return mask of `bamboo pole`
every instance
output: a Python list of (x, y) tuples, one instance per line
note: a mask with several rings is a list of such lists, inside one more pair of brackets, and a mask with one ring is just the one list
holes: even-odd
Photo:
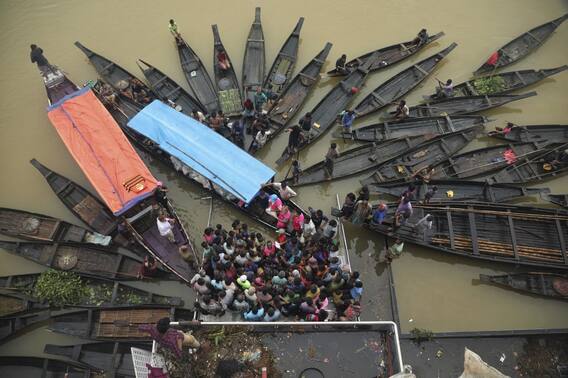
[(452, 207), (448, 208), (444, 207), (428, 206), (418, 204), (413, 207), (418, 208), (436, 210), (444, 213), (448, 211), (455, 212), (462, 212), (479, 214), (492, 215), (510, 216), (516, 219), (530, 219), (555, 220), (568, 221), (568, 216), (549, 214), (541, 214), (517, 213), (512, 211), (508, 212), (507, 211), (485, 210), (480, 210), (473, 208), (464, 208)]

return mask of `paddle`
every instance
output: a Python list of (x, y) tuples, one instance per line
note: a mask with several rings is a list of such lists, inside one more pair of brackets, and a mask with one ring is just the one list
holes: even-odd
[[(141, 325), (145, 324), (149, 324), (147, 323), (130, 323), (129, 321), (120, 319), (118, 320), (114, 320), (112, 324), (117, 327), (128, 327)], [(172, 325), (181, 326), (200, 325), (200, 322), (192, 321), (178, 321), (177, 322), (173, 322), (169, 323)]]

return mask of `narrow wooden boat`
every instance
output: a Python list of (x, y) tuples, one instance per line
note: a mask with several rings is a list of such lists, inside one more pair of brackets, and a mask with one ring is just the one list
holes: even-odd
[(69, 345), (61, 345), (45, 344), (44, 353), (66, 357), (72, 361), (84, 364), (104, 372), (106, 377), (135, 377), (135, 373), (131, 350), (132, 347), (151, 351), (152, 347), (151, 343), (96, 342), (92, 343)]
[(371, 169), (400, 154), (400, 152), (414, 147), (430, 139), (427, 135), (403, 138), (368, 144), (350, 149), (345, 151), (341, 151), (340, 156), (334, 160), (333, 176), (326, 177), (324, 166), (326, 161), (321, 161), (301, 171), (297, 181), (290, 179), (288, 183), (293, 186), (299, 186), (312, 184), (344, 178), (364, 172)]
[(11, 317), (4, 317), (0, 318), (0, 342), (2, 342), (9, 338), (17, 335), (21, 332), (30, 328), (34, 325), (36, 325), (49, 319), (52, 313), (48, 310), (44, 310), (42, 311), (22, 314)]
[(396, 138), (409, 137), (417, 135), (426, 135), (434, 137), (467, 129), (476, 126), (484, 126), (488, 120), (482, 116), (450, 116), (428, 117), (398, 121), (389, 121), (381, 123), (373, 124), (352, 130), (352, 133), (347, 133), (341, 127), (333, 132), (333, 137), (343, 139), (347, 141), (352, 140), (363, 142), (380, 142)]
[(246, 42), (242, 70), (242, 76), (243, 94), (244, 98), (253, 100), (255, 91), (257, 87), (261, 87), (264, 81), (266, 64), (265, 51), (265, 43), (261, 20), (261, 7), (255, 7), (255, 17), (250, 29)]
[(118, 91), (124, 94), (128, 92), (131, 88), (131, 83), (135, 78), (138, 82), (138, 83), (144, 90), (147, 94), (148, 98), (148, 103), (156, 97), (152, 90), (139, 80), (132, 74), (112, 61), (98, 54), (87, 48), (78, 41), (74, 43), (87, 57), (95, 69), (102, 79)]
[(560, 299), (568, 299), (568, 276), (545, 272), (530, 272), (526, 273), (521, 273), (501, 275), (489, 275), (479, 274), (480, 282), (491, 283), (507, 287), (522, 292)]
[(218, 98), (216, 89), (204, 65), (199, 57), (185, 40), (179, 35), (179, 43), (176, 44), (182, 70), (189, 85), (198, 100), (205, 108), (206, 112), (210, 114), (219, 110)]
[(90, 194), (86, 189), (65, 177), (51, 170), (33, 158), (30, 162), (44, 177), (56, 195), (71, 212), (94, 230), (104, 235), (108, 235), (115, 232), (118, 224), (118, 220), (102, 202), (96, 197)]
[(481, 125), (466, 130), (448, 134), (438, 137), (411, 149), (404, 151), (397, 156), (378, 166), (373, 174), (360, 182), (364, 185), (368, 185), (374, 183), (383, 183), (409, 180), (414, 177), (426, 168), (453, 155), (468, 144), (482, 129)]
[(561, 17), (536, 27), (517, 37), (499, 49), (490, 56), (487, 61), (476, 70), (474, 74), (479, 74), (492, 71), (509, 65), (528, 55), (542, 45), (546, 40), (556, 29), (564, 21), (568, 18), (568, 13)]
[(89, 244), (77, 243), (65, 243), (55, 244), (39, 242), (16, 242), (0, 241), (0, 247), (9, 252), (35, 262), (41, 265), (60, 270), (70, 271), (89, 276), (120, 280), (136, 280), (137, 276), (143, 262), (120, 253), (112, 249), (94, 246)]
[[(236, 74), (228, 53), (223, 44), (220, 37), (217, 25), (212, 25), (212, 28), (214, 39), (213, 59), (215, 83), (219, 100), (219, 105), (225, 116), (240, 116), (243, 109), (243, 103)], [(225, 53), (230, 64), (230, 67), (226, 70), (221, 70), (218, 63), (217, 55), (220, 51)]]
[(186, 115), (191, 116), (193, 111), (200, 111), (207, 114), (206, 108), (196, 99), (180, 86), (172, 79), (156, 68), (143, 60), (139, 59), (137, 63), (150, 85), (153, 91), (159, 96), (161, 100), (174, 106)]
[[(104, 278), (96, 278), (78, 273), (81, 277), (82, 282), (91, 289), (92, 296), (84, 299), (81, 303), (68, 304), (74, 307), (125, 306), (134, 305), (132, 306), (151, 305), (183, 306), (183, 301), (178, 297), (165, 296), (157, 294), (125, 284), (121, 282)], [(36, 272), (35, 274), (27, 274), (6, 276), (0, 277), (0, 289), (10, 288), (11, 289), (18, 289), (28, 293), (32, 293), (41, 274)]]
[(519, 159), (516, 163), (496, 173), (476, 178), (476, 180), (483, 180), (492, 183), (507, 183), (530, 184), (561, 176), (568, 173), (568, 157), (565, 151), (568, 147), (567, 143), (563, 144), (555, 144), (547, 146), (547, 149), (537, 152), (533, 155)]
[(514, 126), (510, 131), (505, 134), (502, 132), (496, 131), (487, 133), (490, 136), (506, 140), (516, 142), (538, 142), (561, 143), (568, 143), (568, 125), (521, 125), (519, 126)]
[(453, 42), (449, 47), (421, 61), (398, 73), (376, 88), (360, 102), (355, 106), (354, 110), (358, 116), (364, 116), (380, 110), (398, 100), (402, 98), (415, 88), (429, 76), (443, 59), (458, 45)]
[(568, 194), (554, 194), (544, 193), (540, 196), (544, 199), (552, 203), (563, 207), (568, 208)]
[[(347, 62), (346, 67), (349, 71), (355, 70), (360, 65), (361, 65), (370, 57), (375, 53), (377, 53), (376, 59), (370, 67), (370, 71), (375, 71), (389, 67), (417, 53), (431, 43), (444, 36), (444, 32), (440, 32), (429, 37), (427, 43), (417, 46), (412, 40), (392, 45), (369, 52)], [(343, 76), (346, 74), (333, 69), (327, 72), (327, 76)]]
[[(381, 225), (369, 224), (370, 229), (383, 234), (399, 238), (403, 241), (434, 249), (439, 251), (482, 260), (507, 263), (518, 265), (537, 266), (543, 268), (568, 270), (568, 254), (566, 242), (568, 231), (568, 212), (562, 210), (473, 202), (440, 202), (435, 204), (413, 204), (413, 213), (405, 224), (393, 230), (391, 226), (396, 204), (389, 206), (387, 221)], [(432, 228), (414, 226), (428, 215), (433, 217)]]
[(453, 156), (444, 161), (431, 166), (428, 175), (431, 179), (472, 179), (476, 177), (486, 175), (503, 169), (520, 159), (531, 155), (538, 151), (542, 150), (542, 145), (535, 143), (529, 142), (527, 143), (498, 145), (474, 150), (458, 155)]
[(291, 151), (287, 146), (280, 157), (276, 162), (280, 166), (301, 150), (313, 143), (333, 126), (338, 117), (338, 114), (346, 108), (365, 81), (372, 63), (377, 58), (374, 54), (365, 64), (359, 67), (331, 89), (312, 110), (311, 112), (314, 125), (295, 151)]
[[(466, 201), (489, 202), (505, 202), (537, 194), (542, 195), (551, 191), (547, 188), (528, 188), (505, 184), (496, 184), (492, 185), (482, 182), (477, 181), (453, 180), (432, 180), (428, 182), (417, 182), (413, 184), (416, 191), (412, 198), (418, 201), (424, 201), (425, 194), (434, 187), (438, 188), (429, 202), (450, 201)], [(371, 194), (385, 194), (400, 198), (403, 192), (409, 188), (409, 183), (397, 183), (388, 185), (374, 184), (367, 185)]]
[(16, 292), (11, 292), (0, 290), (0, 317), (13, 317), (17, 315), (21, 315), (46, 309), (50, 306), (24, 294)]
[(80, 378), (89, 378), (93, 377), (95, 373), (102, 373), (96, 369), (92, 369), (85, 365), (74, 362), (63, 361), (54, 359), (28, 356), (0, 356), (0, 376), (5, 377), (49, 377)]
[(304, 18), (300, 17), (294, 29), (283, 45), (276, 57), (274, 62), (271, 67), (264, 82), (263, 87), (271, 90), (275, 94), (280, 95), (288, 83), (292, 75), (296, 63), (300, 39), (300, 34), (302, 26), (303, 26)]
[(474, 96), (451, 98), (432, 102), (414, 106), (410, 108), (409, 117), (428, 117), (444, 115), (469, 114), (483, 111), (507, 104), (511, 102), (516, 101), (537, 95), (536, 91), (524, 94), (516, 95), (490, 95)]
[(176, 321), (190, 321), (194, 320), (195, 314), (193, 311), (174, 307), (170, 308), (114, 308), (109, 309), (102, 307), (96, 309), (81, 310), (51, 317), (49, 329), (56, 332), (92, 340), (103, 341), (114, 340), (119, 341), (126, 341), (130, 340), (137, 341), (150, 340), (150, 335), (137, 328), (142, 325), (155, 325), (159, 319), (166, 317)]
[[(494, 75), (484, 76), (454, 85), (453, 92), (453, 97), (479, 96), (485, 94), (504, 94), (530, 86), (543, 80), (546, 78), (564, 71), (568, 69), (568, 65), (564, 65), (556, 68), (536, 70), (522, 70), (507, 72), (492, 74)], [(489, 93), (487, 87), (483, 85), (487, 79), (497, 79), (502, 85), (500, 89)], [(436, 93), (425, 97), (426, 100), (435, 100), (441, 97)]]
[(60, 69), (55, 66), (51, 66), (51, 70), (46, 73), (42, 73), (42, 76), (48, 97), (48, 101), (49, 105), (52, 105), (60, 100), (66, 96), (75, 92), (79, 89)]
[(319, 81), (320, 77), (320, 72), (324, 64), (331, 49), (332, 44), (328, 42), (322, 50), (293, 78), (282, 92), (279, 98), (269, 110), (268, 115), (271, 126), (271, 133), (268, 137), (269, 140), (273, 139), (288, 123), (297, 113), (301, 108), (303, 103)]

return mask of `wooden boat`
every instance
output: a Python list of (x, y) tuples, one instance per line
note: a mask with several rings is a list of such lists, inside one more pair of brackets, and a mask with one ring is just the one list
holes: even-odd
[(137, 63), (150, 85), (153, 91), (159, 96), (161, 100), (175, 107), (185, 114), (191, 116), (193, 111), (200, 111), (207, 114), (206, 108), (196, 99), (180, 86), (172, 79), (156, 68), (143, 60), (139, 59)]
[(104, 372), (106, 377), (130, 377), (134, 378), (135, 374), (131, 350), (132, 347), (151, 351), (152, 345), (147, 343), (96, 342), (92, 343), (69, 345), (61, 345), (45, 344), (44, 353), (66, 357), (72, 361), (84, 364)]
[(152, 90), (125, 69), (108, 59), (98, 54), (87, 48), (78, 41), (74, 43), (87, 57), (95, 69), (102, 79), (118, 91), (122, 93), (126, 93), (130, 90), (133, 79), (137, 80), (147, 94), (148, 98), (148, 103), (156, 97)]
[(514, 164), (496, 173), (476, 178), (476, 180), (483, 180), (492, 183), (507, 183), (530, 184), (561, 176), (568, 173), (568, 160), (565, 151), (568, 147), (568, 143), (563, 144), (558, 144), (548, 145), (545, 150), (536, 152), (535, 154), (520, 159)]
[(526, 157), (542, 149), (542, 145), (532, 142), (527, 143), (498, 145), (474, 150), (458, 155), (453, 156), (430, 167), (429, 175), (430, 179), (469, 179), (488, 174), (505, 168), (516, 161), (520, 158)]
[(136, 280), (137, 276), (143, 262), (120, 253), (112, 249), (94, 246), (90, 244), (78, 243), (61, 243), (55, 244), (39, 242), (16, 242), (0, 241), (0, 247), (9, 252), (35, 262), (41, 265), (60, 270), (70, 271), (89, 276), (120, 280)]
[[(183, 306), (183, 301), (178, 297), (173, 297), (160, 295), (119, 282), (104, 278), (96, 278), (78, 273), (81, 277), (82, 282), (91, 289), (93, 296), (85, 299), (82, 303), (74, 303), (68, 305), (75, 307), (122, 306), (126, 306), (133, 305), (137, 306), (146, 305), (152, 305)], [(14, 275), (0, 277), (0, 290), (8, 288), (21, 290), (32, 294), (41, 273), (30, 274)]]
[(76, 378), (89, 378), (93, 377), (95, 373), (101, 373), (95, 369), (92, 369), (85, 365), (72, 362), (58, 360), (54, 359), (28, 356), (0, 356), (0, 376), (5, 377), (20, 377), (24, 378), (31, 377), (53, 377)]
[(430, 139), (428, 135), (420, 136), (383, 141), (383, 142), (367, 144), (344, 151), (342, 151), (340, 155), (334, 162), (333, 174), (330, 178), (326, 177), (324, 166), (325, 161), (321, 161), (307, 168), (302, 170), (296, 182), (292, 178), (288, 183), (293, 186), (299, 186), (313, 184), (347, 177), (364, 172), (381, 164), (400, 154), (400, 152), (414, 147)]
[(288, 83), (292, 75), (296, 63), (300, 38), (300, 32), (305, 18), (300, 17), (294, 29), (281, 48), (265, 79), (263, 87), (269, 89), (275, 94), (280, 95)]
[[(482, 260), (540, 267), (544, 268), (568, 270), (568, 254), (566, 243), (568, 232), (568, 212), (560, 210), (497, 204), (469, 202), (440, 202), (435, 204), (413, 204), (413, 212), (406, 224), (393, 231), (391, 227), (396, 204), (392, 204), (389, 208), (387, 220), (383, 225), (372, 224), (368, 226), (371, 230), (399, 238), (403, 241), (431, 248), (439, 251)], [(428, 215), (433, 217), (432, 228), (413, 226)]]
[(174, 307), (170, 308), (158, 307), (160, 308), (108, 308), (101, 307), (96, 309), (87, 309), (54, 316), (51, 319), (49, 329), (56, 332), (92, 340), (103, 341), (113, 340), (118, 341), (126, 341), (130, 340), (137, 341), (150, 340), (150, 335), (138, 329), (139, 325), (154, 325), (160, 319), (166, 317), (176, 321), (190, 321), (194, 320), (195, 314), (193, 311)]
[(305, 147), (313, 143), (326, 132), (330, 129), (337, 119), (340, 112), (346, 109), (347, 105), (351, 102), (357, 90), (352, 90), (355, 88), (360, 88), (365, 81), (371, 65), (376, 58), (374, 54), (364, 65), (360, 66), (330, 90), (311, 111), (314, 126), (304, 140), (295, 151), (291, 151), (286, 147), (280, 158), (276, 161), (277, 165), (281, 165)]
[(244, 99), (249, 99), (253, 100), (255, 91), (257, 87), (261, 87), (264, 81), (266, 64), (265, 51), (265, 43), (261, 20), (261, 7), (255, 7), (255, 17), (250, 29), (246, 42), (242, 70), (242, 77), (243, 93)]
[[(489, 202), (505, 202), (537, 194), (542, 195), (551, 191), (547, 188), (527, 188), (505, 184), (497, 184), (491, 185), (483, 182), (459, 180), (432, 180), (428, 182), (416, 182), (414, 185), (416, 191), (413, 198), (418, 201), (423, 201), (427, 192), (432, 188), (436, 187), (437, 191), (429, 202), (448, 201), (466, 201)], [(409, 183), (397, 183), (388, 185), (372, 184), (368, 185), (370, 194), (385, 194), (400, 198), (403, 192), (409, 188)]]
[(491, 283), (511, 288), (517, 291), (560, 299), (568, 299), (568, 276), (545, 272), (530, 272), (526, 273), (521, 273), (501, 275), (486, 275), (480, 274), (480, 282)]
[[(536, 70), (522, 70), (491, 74), (493, 75), (476, 78), (453, 86), (453, 97), (457, 97), (476, 96), (485, 94), (504, 94), (530, 86), (546, 78), (564, 71), (568, 69), (568, 65), (564, 65), (556, 68)], [(486, 93), (485, 87), (482, 87), (484, 80), (489, 78), (496, 79), (502, 83), (501, 89), (490, 93)], [(435, 100), (441, 97), (436, 93), (425, 97), (426, 100)]]
[(21, 315), (46, 309), (49, 307), (48, 305), (21, 293), (15, 292), (8, 292), (0, 289), (0, 317), (13, 317), (17, 315)]
[(474, 96), (451, 98), (432, 102), (410, 107), (409, 117), (428, 117), (444, 115), (469, 114), (483, 111), (507, 104), (511, 102), (516, 101), (537, 95), (536, 91), (524, 94), (516, 95), (490, 95)]
[(217, 92), (213, 83), (205, 67), (199, 57), (185, 40), (179, 35), (179, 43), (176, 44), (182, 70), (189, 85), (198, 100), (206, 109), (206, 113), (210, 114), (219, 110), (219, 106)]
[(268, 115), (271, 126), (271, 133), (268, 137), (269, 140), (273, 139), (288, 123), (297, 113), (301, 108), (303, 103), (319, 81), (321, 68), (322, 68), (333, 45), (328, 42), (322, 50), (293, 78), (282, 92), (279, 98), (269, 110)]
[[(217, 25), (212, 25), (212, 29), (214, 38), (213, 60), (214, 64), (214, 75), (219, 101), (219, 105), (225, 116), (240, 116), (243, 109), (243, 103), (237, 78), (234, 68), (227, 51), (222, 42), (219, 33)], [(222, 51), (224, 51), (231, 66), (225, 71), (221, 70), (218, 63), (217, 54)]]
[(4, 317), (0, 318), (0, 342), (4, 341), (8, 338), (15, 336), (21, 332), (30, 328), (34, 325), (36, 325), (49, 319), (51, 315), (50, 310), (44, 310), (38, 312), (28, 313), (17, 315), (10, 317)]
[(443, 59), (458, 45), (453, 42), (449, 47), (421, 61), (398, 73), (380, 85), (355, 106), (354, 110), (358, 116), (364, 116), (377, 111), (385, 107), (402, 98), (415, 88), (429, 76)]
[(90, 194), (86, 189), (65, 177), (51, 170), (33, 158), (30, 162), (44, 177), (56, 195), (71, 212), (94, 230), (104, 235), (108, 235), (115, 232), (118, 224), (118, 220), (102, 202), (96, 197)]
[(373, 174), (360, 182), (364, 185), (368, 185), (374, 183), (383, 183), (409, 180), (414, 177), (426, 168), (453, 155), (468, 144), (482, 129), (481, 125), (466, 130), (448, 134), (438, 137), (408, 150), (400, 150), (404, 152), (378, 166)]
[(552, 203), (563, 207), (568, 208), (568, 194), (554, 194), (544, 193), (540, 196), (544, 199)]
[(52, 105), (60, 100), (66, 96), (75, 92), (79, 89), (60, 69), (52, 65), (50, 71), (42, 74), (42, 76), (48, 97), (48, 101), (49, 105)]
[(497, 50), (491, 57), (476, 70), (474, 74), (479, 74), (492, 71), (509, 65), (517, 61), (526, 56), (543, 44), (546, 40), (567, 17), (568, 19), (568, 13), (561, 17), (536, 27), (524, 33)]
[(489, 136), (495, 137), (506, 140), (516, 142), (538, 142), (561, 143), (568, 143), (568, 125), (522, 125), (520, 126), (515, 126), (506, 134), (497, 131), (488, 133)]
[(340, 138), (346, 141), (352, 140), (363, 142), (382, 142), (391, 139), (406, 137), (411, 137), (417, 135), (426, 135), (433, 137), (467, 129), (476, 126), (484, 126), (488, 120), (482, 116), (471, 116), (464, 115), (460, 116), (451, 116), (429, 117), (414, 119), (408, 119), (400, 121), (389, 121), (370, 125), (355, 129), (350, 133), (345, 132), (342, 128), (335, 130), (332, 134), (334, 138)]
[[(355, 69), (375, 53), (377, 53), (376, 59), (370, 67), (370, 71), (375, 71), (389, 67), (417, 53), (431, 43), (444, 36), (444, 32), (441, 32), (429, 37), (427, 43), (417, 46), (412, 40), (396, 44), (369, 52), (347, 62), (346, 67), (350, 72)], [(327, 76), (343, 76), (346, 74), (333, 69), (327, 72)]]

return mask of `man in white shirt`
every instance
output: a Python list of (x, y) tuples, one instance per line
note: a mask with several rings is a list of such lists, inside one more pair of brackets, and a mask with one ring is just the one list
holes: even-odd
[(268, 184), (279, 191), (279, 197), (283, 200), (288, 200), (293, 197), (297, 195), (297, 193), (290, 188), (286, 183), (287, 182), (278, 183), (280, 182), (276, 182), (274, 183)]
[(173, 224), (175, 223), (175, 219), (167, 218), (164, 214), (160, 214), (157, 219), (157, 225), (160, 235), (166, 237), (171, 243), (175, 243), (175, 237), (173, 231)]

